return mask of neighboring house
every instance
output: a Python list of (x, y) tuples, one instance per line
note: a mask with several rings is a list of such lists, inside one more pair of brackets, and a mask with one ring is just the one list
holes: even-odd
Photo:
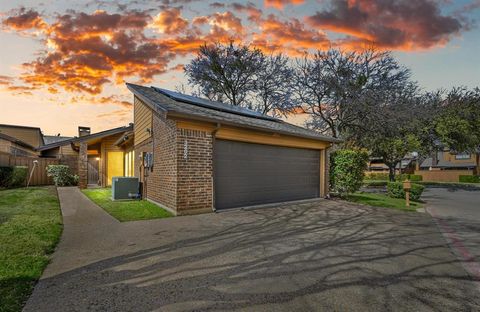
[(170, 210), (177, 215), (209, 212), (237, 207), (322, 197), (328, 195), (328, 149), (336, 139), (245, 109), (182, 94), (158, 88), (127, 84), (128, 89), (134, 94), (134, 172), (142, 183), (144, 197)]
[(415, 173), (423, 176), (423, 180), (430, 181), (459, 182), (459, 175), (476, 175), (480, 174), (480, 168), (479, 153), (454, 153), (448, 150), (446, 150), (437, 152), (436, 159), (432, 157), (425, 159), (421, 164), (419, 170)]
[[(414, 172), (417, 160), (414, 156), (410, 155), (406, 155), (404, 159), (402, 159), (400, 163), (396, 165), (395, 169), (397, 173), (412, 173)], [(367, 170), (367, 174), (372, 173), (388, 173), (389, 169), (387, 165), (383, 162), (382, 158), (378, 157), (373, 157), (369, 159)]]
[(474, 153), (454, 153), (447, 150), (443, 151), (438, 151), (436, 161), (431, 157), (424, 160), (420, 166), (420, 170), (466, 170), (477, 171), (479, 165), (478, 160), (478, 154)]
[(42, 132), (41, 132), (40, 128), (36, 127), (13, 125), (0, 124), (0, 152), (7, 153), (16, 156), (36, 156), (39, 154), (35, 149), (44, 144)]
[(15, 156), (37, 156), (37, 154), (34, 147), (22, 141), (10, 136), (0, 133), (0, 152), (6, 153)]
[(104, 186), (110, 186), (114, 176), (133, 176), (133, 139), (132, 135), (133, 129), (133, 124), (126, 127), (120, 127), (92, 134), (89, 127), (79, 127), (79, 136), (62, 140), (49, 138), (51, 143), (42, 146), (38, 149), (42, 157), (50, 157), (59, 158), (63, 163), (67, 163), (80, 177), (79, 186), (84, 187), (97, 185)]
[[(31, 168), (33, 159), (58, 159), (54, 163), (68, 165), (73, 173), (80, 175), (80, 186), (84, 187), (88, 185), (94, 186), (109, 186), (113, 176), (133, 176), (133, 125), (116, 128), (92, 134), (89, 127), (79, 127), (78, 137), (55, 136), (43, 135), (40, 128), (33, 127), (1, 124), (0, 129), (0, 152), (16, 159), (20, 156), (27, 156), (29, 161), (23, 160)], [(79, 153), (83, 145), (86, 149), (86, 157), (82, 160)], [(1, 158), (5, 161), (1, 165), (7, 165), (12, 163), (5, 158)]]

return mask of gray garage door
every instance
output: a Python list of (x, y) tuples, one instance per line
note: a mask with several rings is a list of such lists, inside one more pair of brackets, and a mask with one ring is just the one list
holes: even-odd
[(214, 148), (214, 172), (215, 206), (217, 210), (253, 205), (319, 197), (320, 170), (319, 151), (315, 150), (264, 145), (222, 140), (216, 140)]

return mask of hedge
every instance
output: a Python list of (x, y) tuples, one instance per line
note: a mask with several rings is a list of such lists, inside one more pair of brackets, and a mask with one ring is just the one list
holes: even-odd
[(28, 167), (24, 166), (11, 166), (7, 167), (0, 167), (0, 187), (13, 188), (22, 187), (26, 185), (26, 181), (28, 173)]
[[(405, 198), (405, 192), (403, 188), (403, 183), (401, 182), (388, 182), (387, 185), (387, 193), (389, 197), (396, 198)], [(423, 192), (425, 187), (423, 185), (412, 183), (411, 186), (410, 195), (410, 199), (413, 200), (419, 200)]]
[(480, 183), (480, 176), (470, 175), (460, 175), (459, 178), (459, 182), (466, 183)]
[[(371, 173), (367, 173), (365, 176), (364, 180), (369, 181), (369, 180), (388, 181), (389, 179), (389, 175), (388, 173), (378, 172), (373, 172)], [(422, 181), (422, 177), (421, 175), (407, 174), (396, 174), (395, 176), (395, 180), (398, 181), (403, 181), (407, 179), (408, 179), (415, 182), (418, 181)]]

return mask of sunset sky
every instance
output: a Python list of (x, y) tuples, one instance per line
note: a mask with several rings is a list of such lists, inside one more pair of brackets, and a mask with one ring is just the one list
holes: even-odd
[(266, 51), (283, 52), (293, 57), (300, 55), (305, 51), (334, 47), (357, 49), (373, 41), (379, 48), (392, 50), (401, 62), (411, 68), (415, 80), (426, 90), (456, 86), (480, 87), (480, 0), (441, 0), (437, 1), (421, 0), (326, 0), (310, 1), (294, 0), (236, 1), (154, 0), (114, 1), (92, 0), (81, 1), (32, 0), (28, 1), (0, 1), (0, 123), (40, 126), (45, 134), (75, 135), (79, 125), (92, 127), (93, 133), (132, 122), (132, 96), (125, 87), (124, 81), (173, 89), (186, 81), (182, 69), (203, 42), (236, 40), (255, 45)]

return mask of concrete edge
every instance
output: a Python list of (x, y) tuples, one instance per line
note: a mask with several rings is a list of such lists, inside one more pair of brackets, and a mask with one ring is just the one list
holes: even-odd
[(290, 201), (283, 202), (279, 202), (266, 204), (237, 207), (220, 210), (215, 210), (216, 213), (222, 213), (231, 211), (246, 210), (253, 210), (265, 208), (271, 208), (285, 206), (295, 204), (299, 204), (315, 202), (327, 200), (325, 198), (319, 197), (318, 198), (306, 199)]
[(176, 211), (177, 210), (174, 210), (168, 207), (167, 206), (157, 202), (153, 200), (146, 197), (145, 200), (147, 200), (147, 201), (152, 203), (160, 207), (161, 208), (166, 210), (171, 213), (175, 216), (177, 216), (178, 215)]

